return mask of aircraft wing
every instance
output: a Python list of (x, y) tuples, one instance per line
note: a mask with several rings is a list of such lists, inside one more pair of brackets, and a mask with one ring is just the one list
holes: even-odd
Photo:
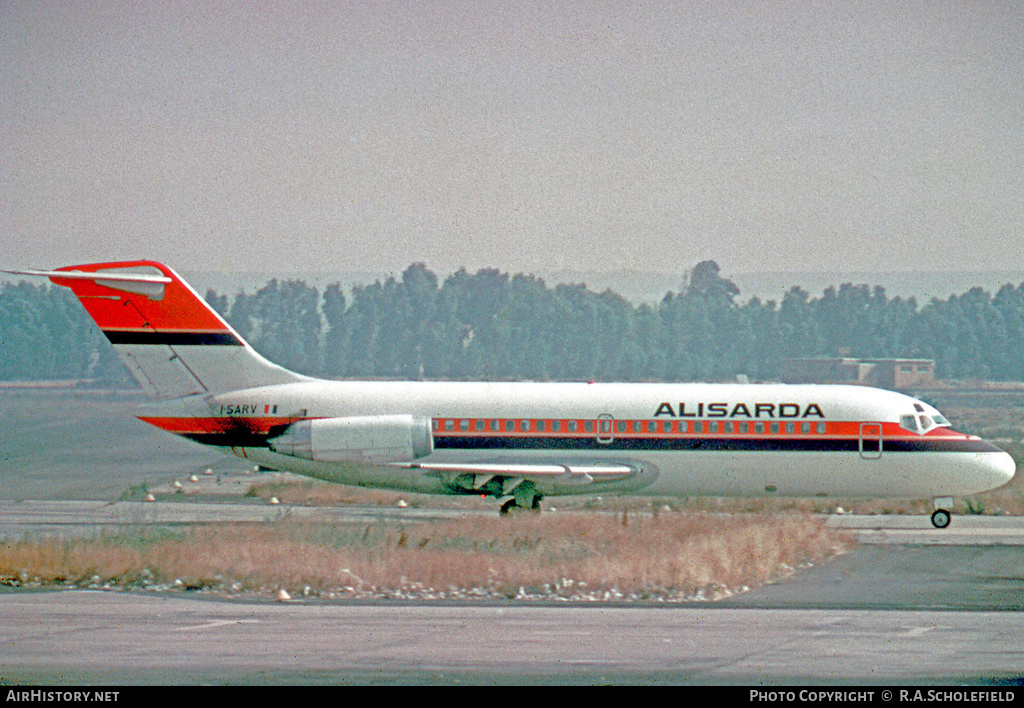
[(631, 465), (610, 463), (570, 463), (566, 464), (546, 463), (509, 463), (497, 462), (475, 463), (420, 462), (402, 464), (403, 467), (447, 473), (452, 476), (472, 475), (476, 478), (473, 486), (478, 489), (495, 477), (542, 481), (558, 484), (588, 484), (598, 479), (622, 479), (636, 474), (639, 470)]

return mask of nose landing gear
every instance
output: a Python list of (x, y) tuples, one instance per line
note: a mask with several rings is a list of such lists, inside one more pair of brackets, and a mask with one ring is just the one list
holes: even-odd
[(931, 516), (931, 521), (934, 527), (938, 529), (944, 529), (949, 526), (951, 519), (951, 513), (948, 509), (952, 507), (953, 498), (934, 498), (933, 505), (935, 510)]

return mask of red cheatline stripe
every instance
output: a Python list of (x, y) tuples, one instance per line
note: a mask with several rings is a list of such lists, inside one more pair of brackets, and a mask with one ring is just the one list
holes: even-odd
[(179, 435), (234, 432), (241, 427), (253, 432), (266, 434), (272, 428), (292, 423), (301, 419), (296, 417), (166, 417), (140, 416), (140, 420), (169, 432)]
[[(720, 422), (717, 431), (709, 431), (706, 420), (701, 432), (693, 432), (693, 422), (689, 421), (686, 432), (646, 431), (646, 421), (637, 421), (644, 424), (642, 431), (633, 430), (632, 421), (626, 421), (627, 432), (614, 431), (614, 438), (660, 438), (684, 435), (690, 437), (719, 437), (726, 436), (768, 438), (812, 437), (859, 438), (861, 424), (857, 422), (841, 421), (826, 423), (825, 433), (816, 432), (816, 423), (811, 424), (811, 432), (802, 432), (798, 422), (793, 433), (787, 433), (781, 424), (779, 433), (771, 433), (767, 423), (761, 433), (756, 432), (752, 422), (746, 433), (739, 432), (739, 426), (735, 423), (733, 433), (726, 432)], [(506, 419), (484, 419), (484, 430), (477, 430), (472, 422), (478, 419), (456, 419), (436, 418), (433, 433), (434, 437), (478, 437), (501, 438), (536, 437), (563, 437), (592, 438), (597, 436), (596, 425), (594, 430), (585, 431), (581, 419), (575, 432), (569, 432), (566, 419), (559, 419), (561, 430), (551, 431), (551, 419), (531, 419), (530, 430), (524, 431), (519, 427), (524, 419), (514, 419), (516, 429), (512, 431), (489, 429), (489, 420), (498, 420), (503, 424)], [(267, 432), (271, 428), (292, 423), (302, 419), (298, 417), (256, 416), (162, 417), (146, 416), (139, 419), (175, 434), (230, 432), (241, 426), (253, 431)], [(882, 422), (882, 430), (882, 436), (888, 440), (903, 438), (910, 440), (962, 440), (971, 437), (945, 428), (938, 428), (923, 436), (905, 431), (896, 424)], [(470, 421), (468, 429), (462, 430), (458, 424), (460, 420)], [(453, 420), (453, 430), (444, 430), (445, 420)], [(545, 422), (543, 431), (536, 430), (538, 421)]]
[[(808, 436), (817, 437), (823, 436), (856, 438), (877, 436), (880, 429), (882, 436), (890, 439), (903, 437), (916, 440), (923, 436), (903, 429), (896, 423), (884, 422), (834, 421), (775, 419), (770, 420), (726, 419), (671, 420), (659, 419), (613, 419), (611, 430), (601, 430), (597, 419), (475, 418), (455, 418), (433, 418), (433, 431), (435, 436), (476, 436), (501, 437), (534, 436), (591, 437), (596, 435), (622, 437), (658, 437), (724, 435), (770, 437)], [(963, 439), (969, 437), (945, 427), (936, 427), (922, 437), (931, 438)], [(671, 429), (665, 430), (665, 422), (671, 422)], [(862, 431), (861, 426), (869, 427)]]

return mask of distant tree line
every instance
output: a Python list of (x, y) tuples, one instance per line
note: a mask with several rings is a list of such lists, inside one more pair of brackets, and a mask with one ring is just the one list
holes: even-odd
[[(687, 273), (678, 292), (668, 292), (657, 306), (633, 304), (612, 291), (592, 292), (582, 285), (549, 286), (540, 278), (485, 269), (472, 274), (462, 269), (442, 281), (422, 263), (409, 266), (400, 277), (353, 288), (348, 296), (337, 283), (321, 291), (299, 280), (271, 281), (254, 294), (223, 295), (210, 290), (205, 298), (248, 341), (268, 359), (301, 373), (330, 378), (380, 377), (409, 379), (657, 381), (730, 380), (741, 374), (757, 381), (778, 378), (782, 358), (847, 355), (860, 358), (904, 357), (936, 359), (939, 378), (1024, 380), (1024, 285), (1004, 285), (994, 296), (980, 288), (921, 305), (913, 298), (888, 297), (883, 288), (849, 284), (828, 288), (818, 299), (793, 286), (780, 301), (741, 300), (739, 291), (713, 261), (704, 261)], [(0, 380), (81, 379), (118, 383), (127, 376), (108, 344), (71, 294), (62, 288), (20, 283), (0, 285)]]

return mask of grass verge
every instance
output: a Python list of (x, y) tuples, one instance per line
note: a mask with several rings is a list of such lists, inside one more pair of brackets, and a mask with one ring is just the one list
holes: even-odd
[(174, 530), (138, 527), (88, 539), (39, 538), (0, 542), (0, 582), (8, 585), (188, 589), (222, 593), (287, 592), (331, 598), (511, 598), (680, 601), (717, 598), (785, 576), (797, 569), (843, 552), (849, 542), (814, 516), (800, 514), (758, 515), (715, 515), (698, 512), (635, 516), (622, 514), (565, 513), (461, 520), (410, 525), (333, 526), (284, 522), (262, 525), (213, 525)]

